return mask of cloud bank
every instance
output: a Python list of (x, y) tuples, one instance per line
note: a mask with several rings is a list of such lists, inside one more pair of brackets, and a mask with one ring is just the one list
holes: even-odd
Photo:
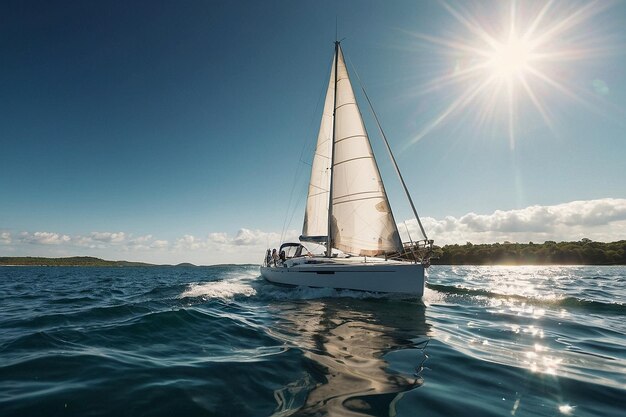
[[(118, 260), (122, 259), (158, 263), (169, 263), (190, 262), (203, 265), (222, 263), (258, 263), (263, 256), (267, 247), (278, 247), (282, 236), (278, 233), (255, 229), (241, 228), (232, 236), (225, 232), (212, 232), (203, 237), (187, 234), (171, 240), (157, 238), (151, 234), (135, 236), (131, 233), (94, 231), (83, 235), (71, 235), (45, 231), (12, 233), (0, 230), (0, 256), (48, 256), (52, 257), (73, 256), (92, 256)], [(296, 240), (299, 232), (292, 230), (286, 233), (285, 240)]]
[[(107, 259), (123, 259), (159, 263), (191, 262), (202, 265), (224, 263), (260, 263), (267, 247), (278, 247), (282, 234), (255, 229), (241, 228), (234, 235), (221, 231), (213, 231), (199, 236), (187, 234), (173, 239), (161, 239), (150, 234), (137, 236), (124, 231), (112, 232), (95, 231), (82, 235), (73, 235), (44, 231), (14, 233), (0, 229), (0, 255), (7, 254), (18, 256), (63, 256), (86, 255), (101, 257)], [(497, 210), (489, 214), (468, 213), (460, 217), (447, 216), (441, 219), (426, 217), (422, 221), (428, 235), (439, 245), (470, 242), (476, 243), (511, 242), (542, 242), (546, 240), (565, 241), (579, 240), (584, 237), (598, 241), (612, 241), (626, 239), (626, 199), (605, 198), (546, 206), (536, 205), (508, 211)], [(416, 239), (421, 235), (415, 219), (406, 222), (412, 238)], [(287, 241), (296, 241), (299, 234), (298, 230), (290, 230), (282, 238)], [(399, 231), (407, 241), (404, 225), (400, 225)]]
[[(612, 241), (626, 239), (626, 199), (605, 198), (596, 200), (578, 201), (549, 206), (534, 205), (525, 208), (505, 211), (497, 210), (489, 214), (469, 213), (460, 217), (448, 216), (442, 219), (424, 218), (423, 224), (429, 237), (435, 239), (437, 244), (447, 244), (471, 242), (476, 243), (488, 243), (508, 241), (515, 242), (542, 242), (546, 240), (565, 241), (579, 240), (584, 237), (599, 241)], [(416, 220), (406, 222), (412, 237), (420, 235)]]

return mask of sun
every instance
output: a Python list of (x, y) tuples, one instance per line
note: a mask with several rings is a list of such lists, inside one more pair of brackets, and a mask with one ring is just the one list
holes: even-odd
[(512, 35), (505, 43), (496, 42), (490, 55), (487, 59), (486, 65), (495, 77), (510, 82), (513, 78), (523, 76), (528, 71), (530, 63), (532, 60), (532, 48), (531, 43)]
[(533, 109), (539, 114), (549, 128), (553, 129), (550, 109), (555, 97), (562, 96), (569, 102), (588, 104), (573, 88), (558, 77), (565, 71), (573, 72), (573, 64), (586, 59), (597, 58), (601, 50), (598, 46), (606, 42), (596, 36), (580, 36), (589, 32), (592, 17), (608, 8), (608, 2), (598, 2), (578, 3), (554, 0), (543, 3), (518, 2), (514, 1), (496, 3), (507, 7), (501, 13), (473, 13), (459, 3), (454, 7), (442, 0), (441, 4), (456, 21), (454, 27), (460, 31), (457, 37), (439, 37), (417, 33), (412, 35), (427, 43), (428, 47), (437, 46), (434, 50), (453, 64), (455, 70), (433, 79), (420, 87), (419, 95), (425, 95), (447, 88), (455, 88), (456, 93), (451, 102), (410, 141), (409, 145), (414, 144), (453, 117), (471, 108), (479, 125), (489, 121), (506, 124), (510, 148), (515, 149), (516, 137), (516, 125), (524, 114)]

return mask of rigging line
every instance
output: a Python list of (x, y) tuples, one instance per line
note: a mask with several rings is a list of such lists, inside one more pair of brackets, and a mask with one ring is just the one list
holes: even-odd
[[(299, 164), (296, 169), (296, 174), (293, 181), (290, 193), (289, 201), (286, 209), (282, 228), (281, 232), (280, 243), (282, 243), (286, 234), (286, 230), (290, 225), (295, 213), (297, 206), (298, 205), (294, 203), (293, 211), (291, 217), (289, 214), (298, 178), (301, 170), (299, 170), (300, 166)], [(315, 121), (325, 89), (325, 80), (323, 76), (316, 106), (307, 130), (311, 131)], [(308, 135), (301, 135), (304, 139), (299, 158), (299, 162), (306, 163), (303, 159), (310, 138), (307, 138)], [(291, 219), (287, 223), (287, 218)], [(307, 165), (313, 165), (307, 163)]]
[(405, 182), (402, 176), (385, 134), (380, 123), (371, 101), (357, 72), (349, 57), (347, 57), (355, 74), (372, 113), (377, 124), (379, 131), (380, 132), (387, 150), (396, 172), (400, 180), (418, 223), (423, 236), (427, 241), (428, 239), (425, 231), (409, 192)]

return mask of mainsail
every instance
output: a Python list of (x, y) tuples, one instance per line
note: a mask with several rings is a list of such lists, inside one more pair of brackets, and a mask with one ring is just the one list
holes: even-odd
[[(332, 246), (347, 253), (369, 256), (401, 251), (401, 242), (385, 191), (349, 78), (342, 52), (338, 45), (328, 88), (316, 151), (313, 162), (303, 233), (303, 240), (315, 236), (329, 236), (328, 212), (330, 207), (332, 215), (330, 235)], [(328, 192), (331, 182), (330, 175), (332, 175), (332, 191)], [(329, 193), (332, 207), (328, 203)], [(333, 103), (335, 116), (333, 120)]]

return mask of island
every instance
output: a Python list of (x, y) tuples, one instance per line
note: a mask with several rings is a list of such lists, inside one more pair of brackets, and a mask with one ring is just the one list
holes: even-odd
[(0, 257), (0, 266), (74, 266), (97, 267), (159, 267), (170, 266), (195, 267), (195, 265), (188, 263), (183, 263), (176, 265), (160, 265), (141, 262), (119, 261), (114, 261), (106, 260), (94, 257), (82, 256), (76, 256), (74, 257), (53, 258), (41, 257)]

